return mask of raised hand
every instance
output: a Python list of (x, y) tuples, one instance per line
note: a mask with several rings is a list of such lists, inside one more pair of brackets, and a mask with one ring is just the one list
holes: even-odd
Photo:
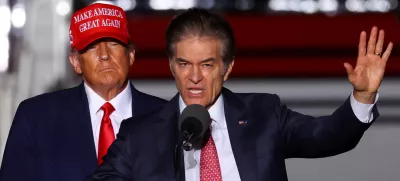
[(380, 30), (378, 36), (378, 28), (374, 26), (371, 31), (371, 33), (368, 42), (368, 46), (366, 43), (366, 32), (364, 31), (361, 32), (360, 37), (358, 55), (357, 62), (355, 68), (353, 69), (352, 65), (348, 63), (344, 63), (344, 66), (347, 72), (349, 81), (353, 85), (354, 89), (354, 96), (356, 100), (363, 103), (370, 104), (374, 102), (376, 94), (384, 76), (385, 68), (393, 47), (393, 43), (391, 41), (382, 55), (384, 40), (384, 30)]

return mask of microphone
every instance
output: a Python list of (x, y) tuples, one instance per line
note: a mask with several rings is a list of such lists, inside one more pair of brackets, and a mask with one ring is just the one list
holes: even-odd
[(208, 129), (211, 122), (210, 114), (206, 108), (198, 104), (194, 104), (187, 106), (182, 112), (179, 118), (178, 123), (178, 127), (180, 132), (183, 133), (183, 140), (182, 149), (188, 151), (192, 149), (193, 149), (193, 145), (192, 140), (197, 140), (203, 137)]
[(205, 134), (208, 130), (209, 126), (211, 122), (210, 114), (206, 108), (198, 104), (193, 104), (188, 106), (184, 109), (179, 117), (178, 122), (178, 129), (182, 135), (179, 143), (175, 147), (174, 162), (175, 172), (177, 180), (180, 180), (180, 176), (185, 176), (180, 172), (181, 168), (181, 164), (182, 150), (189, 151), (193, 149), (193, 145), (197, 146), (196, 145), (198, 140), (202, 140)]

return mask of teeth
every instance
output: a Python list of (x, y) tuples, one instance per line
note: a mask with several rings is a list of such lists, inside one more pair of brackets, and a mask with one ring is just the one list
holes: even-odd
[(190, 93), (194, 94), (198, 94), (202, 92), (202, 90), (190, 90)]

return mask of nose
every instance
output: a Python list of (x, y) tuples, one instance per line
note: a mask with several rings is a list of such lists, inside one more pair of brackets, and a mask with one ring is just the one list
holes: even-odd
[(110, 56), (109, 57), (109, 52), (107, 44), (105, 42), (101, 42), (100, 44), (99, 42), (99, 49), (98, 54), (100, 55), (98, 55), (101, 61), (105, 61), (109, 60)]
[(196, 66), (192, 66), (190, 69), (189, 78), (189, 80), (196, 84), (200, 82), (203, 78), (203, 77), (200, 67)]

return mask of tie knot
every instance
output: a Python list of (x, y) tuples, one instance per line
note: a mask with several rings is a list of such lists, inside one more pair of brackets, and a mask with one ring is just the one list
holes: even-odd
[(102, 109), (105, 113), (106, 114), (110, 115), (114, 110), (115, 112), (115, 108), (112, 106), (113, 105), (108, 102), (107, 102), (104, 104), (103, 105), (100, 109)]

